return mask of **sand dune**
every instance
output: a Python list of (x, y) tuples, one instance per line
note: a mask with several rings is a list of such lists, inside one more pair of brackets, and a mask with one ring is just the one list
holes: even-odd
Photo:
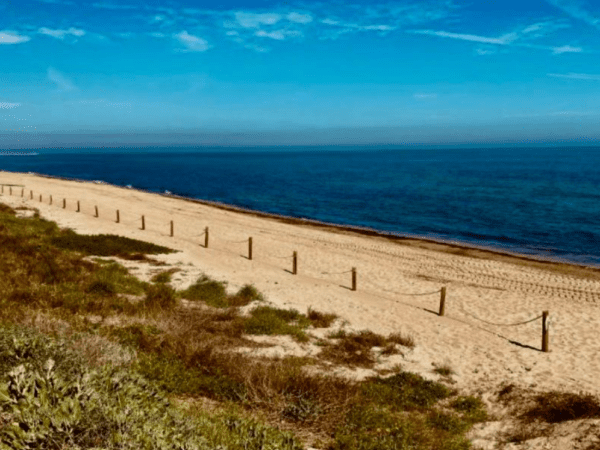
[[(319, 310), (338, 313), (354, 329), (369, 329), (383, 333), (399, 331), (413, 335), (418, 346), (400, 361), (404, 368), (434, 379), (433, 364), (447, 363), (454, 369), (457, 386), (470, 392), (489, 392), (505, 382), (538, 390), (563, 389), (599, 393), (600, 343), (596, 334), (600, 326), (600, 270), (536, 261), (483, 251), (410, 239), (402, 240), (266, 217), (109, 185), (61, 180), (31, 175), (0, 172), (0, 183), (25, 185), (23, 198), (20, 187), (14, 187), (12, 197), (5, 186), (0, 200), (12, 206), (25, 205), (38, 208), (42, 216), (84, 234), (109, 233), (140, 239), (182, 250), (168, 258), (186, 268), (175, 282), (182, 288), (201, 272), (229, 282), (231, 289), (252, 282), (272, 303), (305, 311), (309, 306)], [(541, 318), (520, 326), (507, 325), (538, 317), (545, 309), (550, 312), (550, 353), (541, 352)], [(442, 285), (447, 288), (446, 316), (437, 316)], [(357, 267), (358, 290), (351, 290), (351, 267)], [(298, 275), (291, 274), (293, 250), (298, 252)], [(249, 236), (253, 237), (253, 261), (247, 258)], [(203, 229), (209, 226), (209, 248), (204, 248)], [(170, 236), (170, 220), (174, 222), (175, 237)], [(140, 230), (142, 214), (145, 218), (145, 230)], [(116, 223), (116, 209), (120, 211), (120, 223)], [(99, 209), (99, 218), (94, 218), (96, 205)], [(76, 213), (78, 199), (82, 212)], [(53, 204), (49, 205), (49, 194), (53, 195)]]

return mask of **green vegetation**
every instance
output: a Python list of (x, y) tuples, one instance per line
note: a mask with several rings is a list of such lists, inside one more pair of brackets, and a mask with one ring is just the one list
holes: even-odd
[(177, 268), (173, 268), (168, 270), (159, 272), (151, 278), (151, 281), (155, 283), (167, 283), (171, 282), (172, 276), (172, 275), (177, 272), (181, 270)]
[(550, 423), (556, 423), (578, 419), (589, 418), (600, 418), (600, 403), (597, 397), (590, 394), (580, 393), (580, 394), (552, 391), (535, 396), (535, 406), (525, 413), (524, 417), (529, 420), (540, 420)]
[(388, 355), (400, 352), (394, 344), (398, 344), (412, 348), (415, 346), (414, 341), (411, 337), (398, 334), (392, 334), (387, 337), (368, 331), (362, 331), (353, 333), (349, 333), (344, 330), (339, 330), (336, 332), (329, 334), (330, 338), (337, 339), (336, 343), (326, 343), (322, 351), (321, 356), (335, 363), (363, 367), (372, 367), (376, 362), (375, 356), (372, 350), (373, 347), (382, 347), (382, 355)]
[(292, 309), (285, 310), (268, 306), (261, 306), (250, 311), (250, 317), (244, 321), (244, 331), (249, 334), (264, 335), (290, 335), (300, 342), (307, 342), (309, 339), (304, 330), (311, 324), (307, 317)]
[(441, 364), (443, 365), (438, 365), (432, 370), (436, 373), (442, 376), (448, 377), (454, 374), (454, 370), (447, 364)]
[(80, 252), (87, 255), (106, 256), (111, 256), (132, 255), (140, 253), (149, 254), (174, 253), (175, 250), (145, 242), (124, 237), (112, 235), (79, 235), (71, 230), (65, 230), (61, 235), (55, 236), (51, 239), (51, 243), (58, 248)]
[(180, 292), (181, 297), (193, 301), (203, 301), (206, 305), (218, 308), (223, 308), (244, 306), (254, 301), (263, 301), (264, 297), (253, 285), (244, 285), (238, 292), (233, 295), (227, 295), (226, 288), (227, 283), (213, 280), (203, 274), (197, 281), (186, 289)]
[(311, 323), (313, 327), (318, 328), (327, 328), (331, 326), (331, 324), (339, 317), (335, 314), (331, 313), (324, 313), (314, 310), (309, 307), (307, 314), (307, 316)]
[[(281, 422), (301, 436), (316, 435), (322, 449), (469, 449), (465, 434), (472, 424), (487, 417), (480, 399), (459, 396), (445, 386), (400, 370), (386, 378), (380, 376), (357, 382), (305, 370), (307, 365), (320, 363), (309, 358), (268, 359), (252, 357), (239, 350), (260, 346), (246, 336), (253, 334), (288, 335), (301, 342), (310, 340), (308, 329), (329, 327), (337, 317), (309, 309), (306, 315), (292, 309), (281, 309), (259, 304), (243, 315), (239, 307), (264, 299), (254, 286), (246, 285), (234, 294), (226, 294), (226, 284), (203, 276), (187, 289), (177, 292), (168, 284), (172, 270), (161, 272), (149, 283), (142, 283), (113, 261), (89, 262), (84, 256), (116, 256), (143, 261), (152, 261), (144, 254), (170, 251), (162, 247), (107, 235), (84, 237), (37, 217), (20, 219), (0, 203), (0, 449), (91, 448), (167, 449), (171, 448), (293, 450), (304, 448), (294, 434), (278, 429)], [(332, 340), (324, 340), (322, 358), (339, 364), (371, 366), (375, 363), (373, 347), (381, 348), (381, 354), (392, 354), (415, 345), (412, 337), (396, 334), (386, 337), (367, 331), (353, 333), (337, 332)], [(183, 306), (181, 298), (206, 305), (201, 308)], [(217, 405), (210, 411), (198, 406), (207, 398)]]

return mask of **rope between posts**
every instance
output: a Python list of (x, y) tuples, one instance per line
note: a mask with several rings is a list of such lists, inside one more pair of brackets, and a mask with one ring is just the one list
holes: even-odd
[(286, 259), (294, 257), (292, 256), (294, 255), (282, 256), (277, 256), (267, 253), (266, 252), (266, 256), (273, 258), (280, 259)]
[(442, 289), (431, 292), (423, 293), (404, 293), (394, 292), (394, 293), (399, 295), (414, 296), (421, 296), (437, 294), (441, 292), (441, 290)]
[(351, 270), (347, 270), (349, 271), (339, 272), (332, 273), (330, 272), (321, 272), (321, 274), (328, 275), (338, 275), (343, 274), (350, 273), (353, 271)]
[(525, 321), (514, 323), (509, 324), (503, 323), (496, 323), (487, 321), (476, 316), (466, 311), (462, 306), (463, 305), (459, 305), (460, 308), (462, 312), (475, 319), (485, 323), (489, 325), (498, 326), (518, 326), (530, 323), (535, 321), (543, 317), (543, 315), (540, 315), (534, 318)]
[(238, 241), (228, 240), (223, 238), (217, 237), (216, 240), (224, 241), (224, 242), (237, 244), (240, 243), (247, 243), (248, 241), (248, 239), (242, 240), (243, 241)]

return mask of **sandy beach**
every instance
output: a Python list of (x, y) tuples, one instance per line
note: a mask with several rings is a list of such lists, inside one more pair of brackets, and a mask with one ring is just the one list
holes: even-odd
[[(228, 282), (232, 291), (247, 283), (254, 284), (273, 304), (305, 311), (309, 307), (325, 312), (334, 312), (347, 322), (350, 329), (369, 329), (380, 333), (401, 332), (413, 335), (417, 346), (398, 360), (404, 369), (435, 380), (434, 365), (447, 364), (455, 371), (456, 387), (472, 393), (491, 392), (508, 383), (541, 391), (556, 389), (599, 394), (600, 342), (595, 335), (599, 328), (600, 270), (566, 264), (539, 261), (487, 251), (412, 239), (390, 238), (369, 233), (269, 217), (100, 183), (68, 181), (27, 174), (0, 172), (0, 183), (21, 185), (25, 188), (4, 186), (0, 201), (14, 207), (25, 206), (39, 209), (41, 216), (83, 234), (110, 233), (164, 245), (180, 251), (162, 258), (183, 268), (173, 282), (178, 289), (187, 286), (202, 273)], [(549, 311), (550, 322), (549, 353), (541, 352), (542, 311)], [(438, 316), (441, 287), (447, 290), (444, 317)], [(354, 266), (357, 271), (357, 291), (351, 291), (351, 270)], [(298, 275), (292, 274), (292, 253), (298, 252)], [(253, 238), (253, 260), (248, 259), (248, 237)], [(204, 228), (209, 226), (209, 247), (204, 247)], [(174, 236), (170, 237), (170, 221), (174, 222)], [(145, 217), (145, 230), (141, 229), (141, 215)], [(120, 223), (115, 222), (118, 209)]]

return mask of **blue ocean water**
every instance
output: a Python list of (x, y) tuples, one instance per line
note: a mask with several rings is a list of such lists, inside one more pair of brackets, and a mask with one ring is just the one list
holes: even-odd
[(587, 265), (600, 266), (600, 148), (578, 148), (418, 149), (375, 150), (367, 148), (339, 151), (331, 148), (273, 149), (132, 149), (104, 150), (61, 153), (39, 150), (36, 156), (0, 156), (0, 169), (102, 181), (160, 192), (167, 190), (183, 196), (221, 202), (261, 211), (340, 224), (367, 227), (386, 232), (466, 243), (529, 255), (549, 257)]

